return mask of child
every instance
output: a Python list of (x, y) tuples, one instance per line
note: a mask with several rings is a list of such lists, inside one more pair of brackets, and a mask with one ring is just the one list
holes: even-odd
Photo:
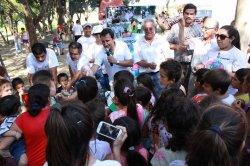
[(223, 103), (230, 105), (234, 102), (235, 99), (233, 95), (229, 94), (226, 93), (231, 82), (231, 80), (230, 76), (225, 70), (221, 69), (215, 69), (210, 71), (209, 71), (205, 74), (204, 78), (204, 82), (203, 86), (204, 90), (207, 94), (213, 94), (217, 96), (221, 99)]
[(127, 138), (121, 148), (121, 164), (124, 166), (134, 166), (136, 165), (141, 166), (145, 166), (149, 165), (147, 163), (149, 157), (148, 152), (141, 144), (140, 142), (141, 138), (141, 133), (140, 128), (137, 122), (131, 118), (129, 117), (120, 117), (114, 121), (113, 125), (116, 125), (126, 127), (128, 137)]
[[(103, 160), (112, 158), (111, 157), (111, 148), (109, 143), (105, 141), (99, 140), (96, 136), (96, 131), (95, 129), (93, 135), (89, 143), (91, 153), (92, 153), (95, 158), (102, 161)], [(87, 103), (88, 110), (90, 113), (94, 122), (94, 128), (96, 129), (98, 126), (98, 125), (100, 122), (105, 120), (105, 105), (99, 102), (93, 101), (91, 101)]]
[(143, 121), (142, 125), (143, 127), (144, 123), (146, 120), (149, 114), (151, 109), (152, 109), (152, 104), (150, 100), (151, 98), (151, 91), (147, 88), (142, 86), (138, 86), (137, 88), (136, 86), (136, 93), (135, 91), (137, 103), (141, 104), (144, 110)]
[(239, 165), (239, 161), (242, 149), (244, 145), (247, 134), (247, 122), (245, 114), (242, 110), (238, 110), (227, 105), (214, 105), (206, 110), (203, 114), (195, 132), (190, 140), (190, 145), (187, 156), (186, 161), (187, 166), (209, 166), (207, 165), (216, 166), (235, 166)]
[(16, 79), (15, 77), (12, 81), (12, 86), (15, 91), (16, 91), (15, 96), (18, 97), (19, 101), (20, 100), (22, 112), (28, 111), (27, 110), (25, 106), (25, 103), (24, 103), (22, 95), (26, 94), (24, 92), (25, 86), (23, 80), (21, 78), (17, 77)]
[(195, 88), (197, 89), (198, 93), (198, 94), (193, 97), (192, 100), (193, 101), (197, 103), (198, 103), (208, 95), (204, 92), (203, 83), (204, 85), (204, 75), (209, 71), (211, 70), (205, 68), (201, 68), (203, 69), (199, 69), (196, 73), (194, 73), (195, 78), (196, 76), (195, 81)]
[(58, 33), (56, 33), (55, 37), (53, 39), (53, 44), (57, 46), (60, 50), (60, 55), (64, 55), (64, 45), (61, 40)]
[(244, 79), (249, 72), (250, 72), (250, 69), (248, 68), (244, 68), (237, 70), (235, 74), (232, 78), (232, 82), (231, 83), (232, 87), (238, 90), (235, 95), (234, 95), (236, 99), (243, 100), (245, 104), (248, 103), (249, 103), (249, 97), (247, 93), (243, 92), (243, 85)]
[(61, 93), (62, 90), (66, 90), (67, 85), (69, 80), (68, 75), (65, 73), (60, 73), (57, 77), (58, 84), (61, 86), (57, 88), (56, 93)]
[(157, 150), (153, 157), (151, 161), (152, 166), (163, 166), (170, 165), (171, 162), (175, 160), (185, 160), (190, 139), (190, 138), (200, 119), (200, 115), (199, 110), (196, 104), (195, 104), (190, 100), (186, 98), (182, 97), (173, 97), (166, 101), (162, 106), (166, 111), (166, 116), (162, 117), (167, 119), (166, 120), (166, 125), (168, 129), (168, 130), (172, 135), (172, 136), (169, 141), (168, 145)]
[(21, 136), (21, 134), (19, 132), (13, 131), (9, 129), (17, 117), (20, 112), (20, 105), (21, 107), (19, 100), (16, 96), (12, 95), (8, 95), (0, 99), (0, 112), (1, 116), (6, 117), (1, 125), (0, 132), (1, 137), (13, 137), (19, 141), (17, 141), (13, 142), (10, 147), (10, 152), (11, 154), (15, 159), (18, 162), (19, 166), (22, 165), (27, 165), (27, 159), (24, 141), (23, 139), (18, 140)]
[(186, 91), (184, 87), (179, 82), (182, 75), (182, 69), (181, 65), (178, 61), (171, 59), (170, 59), (166, 61), (161, 63), (160, 68), (160, 83), (161, 85), (166, 87), (166, 89), (168, 89), (173, 86), (175, 86), (181, 89), (186, 96)]
[(116, 81), (115, 80), (114, 89), (114, 93), (115, 95), (113, 99), (113, 103), (116, 105), (117, 111), (113, 112), (109, 115), (109, 117), (112, 123), (117, 119), (124, 116), (127, 116), (133, 119), (141, 126), (143, 122), (143, 117), (144, 111), (141, 105), (140, 104), (136, 104), (136, 100), (134, 87), (132, 82), (126, 79), (120, 79)]
[(11, 85), (10, 82), (4, 79), (0, 79), (0, 98), (8, 95), (12, 95), (13, 94), (13, 90)]
[(146, 87), (147, 88), (150, 90), (152, 95), (151, 94), (151, 98), (150, 100), (153, 106), (155, 102), (155, 95), (156, 97), (155, 93), (154, 86), (151, 76), (146, 73), (140, 73), (140, 74), (137, 78), (137, 85)]

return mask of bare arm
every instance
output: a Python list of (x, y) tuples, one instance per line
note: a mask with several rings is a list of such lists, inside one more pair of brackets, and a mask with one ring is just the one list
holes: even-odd
[(74, 74), (72, 78), (71, 76), (71, 81), (69, 82), (67, 86), (67, 90), (70, 90), (71, 88), (78, 80), (82, 75), (82, 73), (80, 70), (78, 71), (77, 72), (75, 75)]
[(57, 67), (52, 67), (54, 68), (50, 68), (50, 73), (51, 71), (53, 82), (54, 80), (55, 85), (57, 85)]
[(30, 86), (32, 86), (33, 82), (32, 81), (33, 74), (28, 74), (28, 78)]
[(91, 68), (93, 75), (96, 73), (100, 66), (96, 64), (94, 64)]
[(70, 66), (68, 66), (71, 79), (72, 78), (73, 78), (74, 75), (72, 70)]

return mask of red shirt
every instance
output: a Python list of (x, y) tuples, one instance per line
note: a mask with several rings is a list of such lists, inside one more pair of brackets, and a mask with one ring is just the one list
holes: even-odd
[(46, 107), (42, 109), (42, 110), (37, 116), (33, 117), (27, 112), (26, 112), (22, 114), (17, 118), (15, 122), (18, 127), (22, 130), (22, 135), (23, 133), (26, 148), (26, 152), (28, 160), (28, 165), (31, 166), (43, 166), (46, 160), (46, 151), (47, 139), (44, 128), (46, 121), (50, 111), (50, 107)]

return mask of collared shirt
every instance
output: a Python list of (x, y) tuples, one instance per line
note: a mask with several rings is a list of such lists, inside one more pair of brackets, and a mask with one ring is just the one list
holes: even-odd
[[(202, 31), (201, 26), (197, 23), (195, 22), (188, 27), (184, 29), (184, 35), (186, 40), (197, 37), (201, 37), (202, 35)], [(167, 38), (168, 42), (172, 44), (179, 44), (179, 26), (180, 25), (176, 24), (174, 25), (173, 25), (169, 34)], [(187, 52), (185, 52), (182, 54), (175, 50), (174, 49), (175, 59), (182, 62), (182, 61), (186, 61), (184, 59), (185, 55), (187, 55)]]
[[(106, 71), (109, 77), (110, 82), (112, 79), (113, 81), (113, 77), (116, 72), (123, 70), (130, 70), (130, 68), (128, 67), (124, 67), (120, 65), (113, 64), (113, 65), (110, 64), (107, 58), (107, 54), (104, 48), (103, 46), (103, 48), (100, 52), (98, 56), (95, 57), (95, 62), (93, 63), (99, 66), (103, 66), (101, 65), (104, 64)], [(132, 56), (128, 47), (127, 44), (121, 41), (116, 40), (115, 43), (116, 45), (114, 53), (112, 56), (117, 60), (122, 61), (128, 60), (132, 60)]]
[(146, 73), (153, 72), (158, 72), (160, 68), (160, 64), (165, 61), (169, 58), (174, 58), (173, 53), (173, 52), (169, 47), (169, 43), (162, 37), (156, 34), (151, 44), (146, 41), (144, 36), (140, 36), (134, 45), (134, 63), (136, 63), (142, 60), (143, 60), (149, 63), (153, 63), (157, 64), (156, 69), (152, 69), (139, 66), (139, 71), (142, 72), (148, 72)]

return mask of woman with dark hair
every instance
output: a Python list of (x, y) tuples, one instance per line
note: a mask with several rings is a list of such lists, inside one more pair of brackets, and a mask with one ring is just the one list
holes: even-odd
[(218, 68), (222, 68), (228, 72), (231, 73), (236, 72), (238, 69), (246, 67), (247, 65), (246, 55), (242, 52), (240, 50), (240, 39), (239, 32), (232, 26), (226, 25), (221, 27), (218, 31), (216, 35), (217, 43), (219, 47), (219, 49), (212, 49), (208, 51), (206, 55), (202, 58), (202, 62), (205, 66), (207, 68), (211, 69)]
[(166, 112), (166, 114), (164, 118), (166, 118), (166, 127), (168, 130), (172, 135), (172, 136), (169, 140), (169, 141), (168, 145), (157, 150), (153, 157), (151, 161), (152, 166), (166, 166), (170, 165), (171, 162), (175, 160), (185, 160), (187, 152), (188, 141), (190, 140), (190, 137), (192, 133), (196, 127), (199, 121), (200, 117), (200, 113), (198, 107), (190, 100), (186, 98), (176, 97), (174, 97), (167, 101), (168, 103), (163, 104), (163, 108), (165, 108)]
[(239, 157), (244, 145), (247, 134), (247, 122), (245, 114), (243, 111), (226, 105), (214, 105), (205, 111), (193, 136), (190, 140), (191, 142), (186, 160), (186, 164), (189, 166), (218, 166), (216, 165), (225, 166), (239, 166)]
[[(82, 166), (86, 165), (91, 166), (120, 166), (120, 162), (110, 160), (100, 161), (101, 160), (96, 160), (90, 152), (89, 143), (93, 133), (94, 129), (94, 123), (91, 116), (88, 111), (87, 107), (80, 102), (71, 102), (62, 107), (59, 105), (55, 105), (52, 109), (46, 122), (45, 129), (46, 134), (48, 138), (48, 142), (46, 152), (46, 156), (47, 162), (44, 166)], [(119, 138), (114, 142), (113, 147), (115, 155), (119, 161), (120, 149), (123, 143), (126, 138), (126, 129), (122, 128), (123, 132)]]
[[(49, 114), (50, 110), (50, 92), (49, 87), (43, 84), (36, 84), (30, 88), (28, 92), (28, 96), (29, 104), (28, 111), (20, 115), (15, 121), (11, 127), (10, 130), (18, 132), (22, 134), (23, 135), (26, 148), (26, 150), (28, 161), (28, 165), (31, 166), (35, 166), (42, 165), (46, 162), (45, 155), (45, 151), (47, 143), (47, 140), (44, 129), (45, 123)], [(11, 137), (5, 137), (6, 139), (10, 139), (10, 143), (11, 143), (15, 140)], [(7, 146), (9, 145), (4, 145)]]
[(113, 125), (117, 125), (121, 126), (126, 127), (128, 137), (127, 138), (121, 148), (121, 164), (124, 166), (147, 166), (148, 157), (148, 153), (146, 149), (140, 144), (141, 137), (141, 133), (139, 125), (132, 118), (128, 117), (123, 117), (116, 119), (113, 124)]

